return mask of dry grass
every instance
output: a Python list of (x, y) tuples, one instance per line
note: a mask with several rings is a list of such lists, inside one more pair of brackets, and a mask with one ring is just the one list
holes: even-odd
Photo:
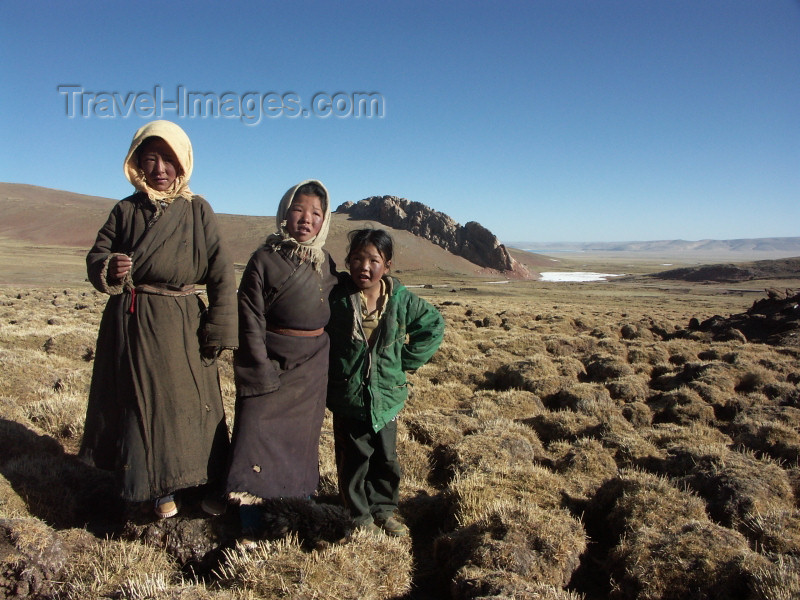
[[(454, 280), (447, 287), (417, 290), (440, 308), (448, 324), (445, 341), (433, 361), (411, 376), (410, 402), (399, 418), (399, 452), (404, 473), (400, 508), (411, 528), (411, 540), (354, 535), (339, 543), (310, 544), (291, 535), (246, 551), (225, 541), (230, 519), (209, 522), (223, 546), (188, 563), (174, 541), (135, 514), (130, 530), (153, 529), (149, 535), (104, 537), (115, 510), (109, 478), (81, 466), (73, 457), (81, 435), (96, 333), (104, 298), (88, 289), (0, 289), (0, 527), (0, 549), (6, 548), (0, 593), (13, 582), (52, 600), (87, 598), (247, 599), (264, 598), (529, 598), (561, 600), (632, 598), (744, 597), (769, 600), (797, 597), (800, 548), (800, 353), (792, 349), (673, 335), (694, 318), (741, 312), (755, 299), (706, 287), (657, 289), (631, 286), (516, 283), (498, 287)], [(318, 518), (340, 519), (330, 417), (325, 418), (322, 435)], [(223, 396), (230, 421), (234, 397), (230, 352), (220, 361)], [(284, 515), (291, 531), (302, 533), (304, 511)], [(36, 568), (37, 555), (51, 560)], [(188, 575), (190, 565), (203, 579)]]

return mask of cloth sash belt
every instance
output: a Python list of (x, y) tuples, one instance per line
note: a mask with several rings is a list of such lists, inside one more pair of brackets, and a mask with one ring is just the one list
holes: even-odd
[(266, 330), (275, 333), (282, 335), (301, 337), (315, 337), (320, 335), (324, 332), (324, 328), (321, 328), (313, 330), (305, 330), (276, 327), (268, 323), (266, 325)]
[(179, 285), (163, 283), (138, 284), (133, 290), (137, 293), (143, 293), (156, 295), (173, 296), (187, 296), (195, 293), (195, 285), (190, 284), (186, 285)]
[(131, 298), (128, 313), (135, 314), (136, 299), (136, 295), (142, 293), (155, 295), (179, 297), (188, 296), (195, 293), (195, 287), (193, 284), (181, 285), (162, 283), (151, 283), (147, 284), (141, 284), (130, 289)]

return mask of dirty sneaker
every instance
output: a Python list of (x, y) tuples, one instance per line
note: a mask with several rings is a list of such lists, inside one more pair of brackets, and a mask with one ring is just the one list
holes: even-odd
[(154, 511), (157, 516), (162, 519), (173, 517), (178, 514), (178, 505), (173, 495), (169, 494), (160, 498), (156, 499), (155, 504)]

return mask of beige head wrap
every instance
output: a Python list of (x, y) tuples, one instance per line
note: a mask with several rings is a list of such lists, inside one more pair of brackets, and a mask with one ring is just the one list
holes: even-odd
[[(325, 258), (323, 248), (330, 226), (331, 214), (329, 193), (323, 184), (317, 180), (306, 180), (297, 184), (288, 190), (281, 199), (276, 216), (277, 231), (266, 238), (265, 246), (276, 248), (281, 247), (295, 253), (303, 260), (309, 260), (317, 271), (321, 273)], [(299, 242), (290, 235), (286, 227), (286, 215), (298, 188), (309, 183), (318, 184), (325, 192), (326, 197), (321, 199), (324, 213), (322, 226), (319, 233), (313, 238), (305, 242)]]
[[(158, 210), (159, 201), (170, 203), (177, 197), (183, 197), (190, 201), (193, 195), (188, 185), (193, 168), (193, 155), (191, 143), (186, 133), (177, 124), (164, 120), (155, 120), (138, 129), (134, 136), (124, 163), (124, 172), (127, 178), (137, 190), (146, 193)], [(138, 162), (137, 150), (148, 137), (158, 137), (162, 139), (170, 146), (178, 161), (181, 173), (178, 174), (170, 189), (163, 191), (156, 190), (148, 185), (143, 172), (139, 167)]]

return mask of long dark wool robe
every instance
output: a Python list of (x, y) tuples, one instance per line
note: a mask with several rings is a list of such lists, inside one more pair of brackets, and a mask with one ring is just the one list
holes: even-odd
[(272, 332), (269, 328), (315, 330), (326, 326), (330, 314), (328, 296), (336, 280), (333, 266), (327, 253), (320, 273), (309, 263), (278, 249), (264, 247), (254, 253), (242, 277), (239, 293), (240, 338), (235, 360), (237, 394), (231, 463), (226, 488), (230, 496), (243, 504), (257, 504), (267, 498), (305, 497), (314, 493), (319, 479), (318, 447), (325, 406), (328, 366), (329, 340), (326, 332), (308, 338)]
[[(176, 198), (149, 227), (155, 209), (144, 193), (136, 193), (115, 205), (87, 257), (88, 275), (95, 288), (110, 294), (101, 322), (80, 457), (89, 464), (118, 473), (122, 497), (131, 501), (145, 501), (187, 487), (223, 480), (229, 445), (216, 363), (201, 358), (201, 346), (234, 347), (238, 344), (234, 268), (224, 248), (211, 207), (202, 197)], [(207, 285), (208, 309), (196, 294), (177, 296), (130, 292), (130, 285), (109, 285), (106, 276), (109, 258), (118, 252), (133, 256), (132, 284)]]

